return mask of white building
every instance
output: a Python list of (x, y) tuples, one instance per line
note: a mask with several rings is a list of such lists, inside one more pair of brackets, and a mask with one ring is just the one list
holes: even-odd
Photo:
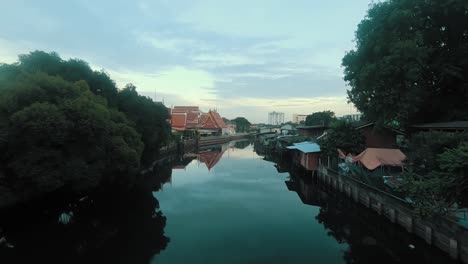
[(273, 111), (275, 112), (270, 112), (268, 115), (268, 124), (273, 125), (280, 125), (284, 123), (284, 113), (277, 112)]
[(345, 115), (339, 119), (341, 119), (344, 120), (348, 122), (356, 122), (361, 120), (362, 114), (351, 114), (349, 115)]
[(302, 121), (305, 122), (307, 115), (299, 114), (293, 114), (292, 121), (294, 123), (298, 124), (302, 122)]

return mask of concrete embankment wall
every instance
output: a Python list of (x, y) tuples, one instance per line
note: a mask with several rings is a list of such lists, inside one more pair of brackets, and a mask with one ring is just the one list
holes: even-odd
[(423, 239), (426, 243), (434, 246), (449, 254), (454, 259), (460, 260), (464, 263), (468, 263), (468, 230), (451, 219), (441, 217), (429, 220), (424, 220), (416, 217), (409, 203), (400, 198), (347, 176), (340, 175), (331, 169), (321, 164), (319, 166), (318, 177), (320, 181), (330, 186), (337, 191), (341, 192), (357, 203), (360, 203), (384, 217), (393, 223), (400, 225), (408, 231)]
[(187, 152), (196, 150), (199, 146), (208, 146), (212, 145), (221, 144), (235, 140), (246, 138), (250, 137), (250, 134), (237, 134), (235, 135), (223, 136), (203, 137), (197, 140), (195, 139), (190, 140), (186, 140), (182, 142), (176, 143), (172, 143), (167, 146), (160, 148), (160, 154), (161, 156), (167, 155)]
[(206, 146), (220, 144), (235, 140), (246, 138), (247, 138), (251, 135), (247, 134), (239, 134), (237, 135), (224, 136), (210, 137), (202, 137), (199, 139), (198, 146)]

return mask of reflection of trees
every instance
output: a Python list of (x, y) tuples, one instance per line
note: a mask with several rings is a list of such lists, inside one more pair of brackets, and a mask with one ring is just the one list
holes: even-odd
[[(320, 211), (316, 218), (328, 230), (328, 234), (341, 243), (346, 243), (350, 246), (344, 253), (344, 259), (348, 263), (451, 263), (448, 257), (427, 245), (420, 239), (408, 233), (402, 228), (394, 224), (392, 224), (375, 213), (353, 202), (348, 198), (330, 191), (327, 201), (320, 209)], [(409, 249), (410, 244), (415, 245), (416, 249)]]
[(237, 141), (234, 143), (234, 147), (240, 149), (244, 149), (252, 144), (251, 143), (249, 140), (240, 140), (242, 141)]
[(57, 222), (61, 212), (28, 209), (20, 212), (8, 219), (1, 219), (7, 239), (15, 248), (0, 247), (0, 263), (148, 263), (153, 256), (165, 248), (169, 240), (164, 234), (166, 218), (159, 209), (159, 204), (149, 188), (145, 189), (138, 188), (137, 190), (122, 192), (114, 192), (104, 191), (78, 203), (69, 205), (64, 212), (73, 213), (70, 224), (64, 225)]

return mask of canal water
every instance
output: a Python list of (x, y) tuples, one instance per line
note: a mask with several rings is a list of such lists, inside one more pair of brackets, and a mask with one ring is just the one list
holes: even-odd
[(0, 263), (134, 263), (138, 264), (161, 263), (339, 263), (452, 263), (448, 257), (437, 249), (425, 245), (422, 241), (370, 211), (322, 185), (302, 170), (270, 161), (270, 157), (257, 154), (249, 141), (241, 141), (202, 149), (196, 153), (189, 153), (176, 160), (158, 165), (148, 174), (144, 185), (140, 191), (121, 195), (106, 192), (95, 198), (86, 197), (75, 203), (67, 203), (54, 209), (42, 210), (39, 218), (32, 214), (33, 208), (22, 210), (21, 216), (9, 221), (0, 221)]
[(162, 211), (167, 218), (165, 233), (170, 239), (168, 247), (152, 259), (152, 263), (352, 263), (450, 263), (451, 261), (437, 250), (427, 246), (419, 239), (408, 234), (398, 226), (388, 223), (384, 219), (321, 186), (303, 171), (283, 172), (284, 168), (255, 153), (252, 145), (239, 143), (240, 147), (232, 144), (202, 150), (190, 164), (173, 168), (171, 180), (159, 191), (153, 193), (160, 203)]

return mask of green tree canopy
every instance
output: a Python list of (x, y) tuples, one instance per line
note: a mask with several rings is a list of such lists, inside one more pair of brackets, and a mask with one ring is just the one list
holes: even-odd
[(404, 127), (410, 124), (419, 123), (468, 119), (468, 14), (466, 1), (389, 0), (372, 4), (365, 19), (361, 21), (356, 32), (356, 48), (345, 55), (342, 62), (344, 67), (345, 79), (351, 87), (348, 93), (349, 100), (364, 114), (367, 119), (385, 123), (396, 121)]
[(403, 174), (403, 184), (402, 189), (414, 202), (414, 206), (420, 216), (427, 217), (447, 214), (454, 201), (466, 205), (468, 198), (468, 134), (433, 132), (422, 132), (413, 136), (407, 151), (409, 170)]
[(120, 112), (108, 108), (105, 100), (91, 93), (87, 84), (83, 81), (72, 83), (64, 80), (60, 77), (53, 77), (41, 72), (20, 74), (20, 78), (3, 81), (0, 91), (0, 118), (6, 122), (2, 123), (0, 134), (6, 139), (0, 145), (0, 166), (6, 173), (10, 188), (32, 195), (52, 191), (64, 187), (79, 190), (96, 187), (100, 182), (128, 183), (136, 172), (139, 166), (143, 145), (139, 135), (132, 126), (130, 121)]
[(341, 149), (345, 153), (359, 154), (361, 152), (365, 149), (365, 140), (361, 133), (355, 129), (352, 125), (343, 121), (338, 121), (333, 124), (331, 129), (327, 131), (327, 135), (319, 140), (318, 143), (320, 146), (322, 155), (325, 156), (335, 157), (338, 156), (337, 149)]
[(115, 83), (104, 70), (96, 71), (92, 70), (88, 63), (79, 59), (62, 60), (58, 54), (54, 52), (48, 53), (41, 51), (35, 51), (28, 54), (19, 55), (19, 65), (21, 70), (31, 73), (39, 71), (52, 76), (60, 76), (65, 80), (73, 82), (83, 80), (87, 82), (91, 91), (95, 94), (104, 97), (110, 106), (115, 106), (117, 102), (117, 96), (118, 90)]
[(165, 106), (137, 93), (136, 87), (130, 84), (120, 91), (104, 71), (93, 71), (86, 62), (75, 59), (64, 61), (57, 54), (36, 51), (26, 55), (21, 55), (18, 64), (0, 64), (0, 193), (8, 197), (0, 201), (7, 200), (13, 201), (19, 197), (29, 198), (63, 188), (80, 191), (90, 189), (107, 183), (128, 186), (132, 185), (141, 163), (144, 152), (155, 152), (170, 138), (169, 113)]
[(329, 111), (316, 112), (311, 114), (307, 116), (305, 121), (305, 125), (310, 126), (319, 125), (323, 125), (327, 126), (331, 125), (332, 122), (336, 120), (335, 113), (331, 111), (327, 110)]
[(231, 121), (235, 122), (236, 126), (236, 132), (248, 132), (250, 129), (251, 124), (246, 118), (242, 117), (238, 117), (234, 119)]
[(145, 145), (145, 150), (146, 154), (155, 153), (164, 144), (168, 142), (171, 136), (170, 124), (166, 121), (170, 118), (168, 109), (162, 104), (153, 102), (149, 97), (142, 96), (137, 93), (136, 88), (133, 84), (127, 84), (118, 94), (118, 109), (124, 113), (130, 120), (134, 122), (136, 129), (142, 136), (142, 140)]

